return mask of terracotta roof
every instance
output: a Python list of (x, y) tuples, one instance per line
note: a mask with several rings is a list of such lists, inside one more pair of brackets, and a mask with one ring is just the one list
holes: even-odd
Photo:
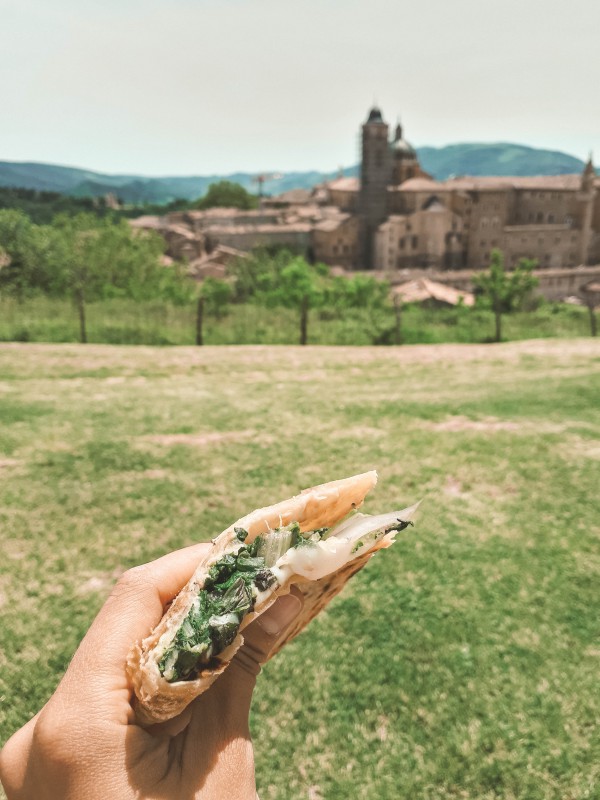
[(287, 224), (283, 223), (281, 224), (260, 224), (256, 225), (250, 224), (243, 224), (221, 225), (217, 224), (211, 225), (205, 229), (206, 233), (215, 235), (222, 234), (264, 233), (267, 234), (289, 232), (306, 233), (310, 232), (312, 225), (308, 223), (301, 223)]
[(349, 214), (340, 214), (340, 215), (326, 218), (318, 222), (314, 225), (314, 229), (327, 232), (336, 230), (344, 224), (352, 216)]
[(304, 204), (309, 203), (312, 197), (312, 191), (307, 189), (292, 189), (275, 196), (265, 199), (265, 204), (268, 205), (272, 203)]
[(129, 220), (130, 225), (134, 227), (145, 228), (158, 229), (162, 227), (164, 223), (161, 217), (154, 215), (145, 215)]
[(341, 177), (330, 181), (326, 184), (328, 189), (336, 191), (342, 191), (355, 192), (359, 191), (360, 185), (360, 180), (356, 177)]
[(163, 226), (159, 229), (161, 233), (166, 234), (175, 234), (182, 237), (187, 239), (194, 240), (198, 237), (188, 228), (183, 225), (179, 224), (168, 224)]
[(259, 217), (268, 217), (277, 218), (277, 212), (272, 210), (268, 211), (260, 209), (250, 209), (246, 210), (234, 207), (215, 207), (203, 210), (195, 210), (184, 212), (176, 212), (177, 215), (182, 214), (193, 219), (199, 219), (217, 217), (232, 217), (241, 216), (249, 218)]
[(505, 177), (481, 176), (467, 176), (450, 179), (440, 182), (423, 178), (411, 178), (393, 189), (396, 191), (429, 191), (433, 192), (448, 191), (487, 191), (508, 189), (557, 191), (564, 190), (574, 191), (580, 189), (581, 183), (581, 175), (575, 174), (573, 175), (541, 176), (509, 176)]
[(461, 298), (465, 306), (473, 306), (475, 301), (473, 294), (466, 292), (460, 291), (452, 287), (424, 278), (420, 278), (392, 287), (392, 293), (400, 296), (404, 302), (421, 302), (432, 299), (455, 306), (460, 304)]

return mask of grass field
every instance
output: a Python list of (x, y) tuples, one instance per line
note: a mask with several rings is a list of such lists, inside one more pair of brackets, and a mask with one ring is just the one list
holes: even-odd
[(0, 348), (0, 725), (3, 740), (45, 702), (120, 571), (190, 542), (208, 539), (247, 510), (283, 497), (307, 485), (377, 467), (381, 481), (365, 509), (376, 513), (424, 498), (418, 528), (402, 533), (393, 549), (378, 555), (313, 624), (265, 669), (256, 694), (253, 716), (260, 800), (340, 800), (351, 797), (372, 800), (584, 799), (600, 797), (600, 342), (578, 339), (521, 342), (501, 345), (386, 348), (170, 348), (55, 345), (5, 345)]
[[(190, 345), (195, 343), (195, 305), (176, 306), (163, 302), (135, 302), (119, 298), (90, 304), (87, 308), (88, 342), (113, 344)], [(39, 296), (20, 303), (11, 297), (0, 298), (0, 341), (45, 342), (78, 342), (79, 326), (76, 310), (69, 301)], [(299, 337), (299, 316), (294, 310), (265, 308), (249, 304), (229, 306), (228, 313), (218, 320), (207, 315), (204, 327), (205, 344), (297, 344)], [(452, 342), (477, 343), (491, 340), (495, 331), (492, 311), (478, 308), (429, 309), (415, 305), (407, 305), (402, 312), (402, 341), (407, 344)], [(387, 310), (353, 309), (335, 313), (331, 308), (310, 311), (308, 334), (310, 344), (343, 345), (393, 344), (395, 319), (391, 307)], [(533, 311), (513, 313), (504, 317), (503, 338), (508, 341), (535, 338), (588, 336), (591, 328), (586, 308), (558, 303), (548, 303)]]

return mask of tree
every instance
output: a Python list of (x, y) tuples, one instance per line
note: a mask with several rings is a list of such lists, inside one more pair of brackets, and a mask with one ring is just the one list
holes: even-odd
[(531, 274), (537, 262), (530, 259), (520, 259), (515, 269), (511, 272), (505, 272), (503, 253), (495, 248), (491, 253), (490, 266), (489, 271), (480, 273), (473, 277), (473, 283), (483, 297), (489, 302), (495, 317), (495, 341), (500, 343), (502, 331), (502, 315), (518, 308), (525, 298), (538, 283), (537, 279)]
[(87, 214), (80, 214), (73, 217), (62, 216), (55, 219), (56, 240), (52, 255), (52, 278), (50, 290), (53, 294), (71, 296), (78, 310), (81, 342), (87, 342), (86, 303), (112, 297), (128, 297), (139, 301), (167, 295), (172, 299), (189, 294), (179, 267), (166, 267), (160, 262), (164, 244), (159, 236), (133, 230), (124, 220), (101, 219)]
[(374, 309), (383, 307), (388, 299), (390, 288), (388, 283), (370, 276), (360, 275), (349, 277), (337, 276), (332, 279), (330, 291), (328, 291), (327, 302), (341, 309), (368, 308)]
[(205, 195), (194, 203), (194, 207), (201, 210), (216, 207), (234, 207), (245, 210), (258, 208), (258, 198), (254, 195), (250, 193), (239, 184), (231, 181), (224, 180), (210, 185)]
[(322, 264), (311, 265), (301, 256), (291, 257), (283, 266), (280, 262), (273, 262), (274, 269), (263, 272), (258, 279), (258, 288), (256, 292), (256, 299), (269, 307), (280, 306), (297, 310), (299, 314), (299, 322), (300, 332), (299, 341), (300, 345), (306, 345), (308, 340), (308, 329), (309, 311), (322, 303), (325, 295), (324, 285), (329, 275), (329, 268)]
[(35, 226), (26, 214), (17, 210), (0, 210), (0, 250), (3, 254), (2, 265), (0, 269), (0, 287), (21, 299), (27, 294), (36, 290), (48, 291), (51, 280), (48, 268), (49, 254), (54, 242), (54, 231), (48, 226)]
[(203, 326), (205, 314), (208, 314), (220, 319), (224, 316), (227, 308), (233, 297), (233, 287), (226, 281), (208, 276), (199, 287), (197, 293), (196, 318), (196, 345), (203, 345)]

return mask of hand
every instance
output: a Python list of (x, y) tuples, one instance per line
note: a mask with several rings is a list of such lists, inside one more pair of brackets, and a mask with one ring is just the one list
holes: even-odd
[(146, 729), (137, 725), (131, 705), (132, 691), (125, 672), (125, 661), (132, 643), (145, 637), (162, 617), (165, 606), (185, 584), (210, 545), (205, 544), (188, 547), (123, 574), (77, 650), (59, 686), (43, 709), (9, 740), (0, 754), (0, 776), (9, 800), (136, 800), (151, 798), (158, 800), (255, 800), (254, 759), (248, 724), (251, 699), (257, 676), (276, 640), (302, 609), (299, 593), (283, 597), (244, 631), (245, 643), (222, 676), (177, 718)]

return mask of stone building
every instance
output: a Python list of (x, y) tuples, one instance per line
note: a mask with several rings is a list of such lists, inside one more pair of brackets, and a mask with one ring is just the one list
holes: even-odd
[(537, 259), (540, 268), (557, 269), (600, 262), (600, 179), (596, 176), (591, 157), (581, 175), (521, 177), (463, 177), (437, 182), (420, 168), (415, 150), (404, 138), (401, 126), (397, 125), (392, 140), (379, 108), (372, 108), (361, 130), (361, 155), (360, 178), (340, 178), (327, 183), (328, 203), (355, 217), (354, 225), (346, 220), (343, 227), (326, 226), (313, 235), (314, 257), (327, 263), (359, 269), (374, 269), (392, 273), (397, 270), (422, 269), (448, 270), (484, 268), (489, 262), (491, 249), (498, 248), (504, 252), (507, 265), (514, 266), (521, 257)]
[[(544, 293), (551, 298), (576, 293), (578, 277), (568, 277), (573, 268), (600, 263), (600, 182), (590, 158), (581, 175), (518, 177), (460, 177), (438, 182), (420, 168), (416, 151), (405, 138), (399, 123), (392, 134), (379, 109), (373, 107), (361, 129), (360, 177), (341, 176), (308, 190), (293, 190), (272, 198), (264, 198), (258, 210), (223, 208), (172, 213), (163, 217), (145, 217), (131, 221), (134, 226), (156, 230), (165, 237), (168, 257), (187, 260), (192, 273), (200, 277), (207, 270), (223, 271), (231, 252), (248, 251), (257, 246), (278, 245), (344, 270), (373, 270), (396, 283), (428, 274), (460, 289), (466, 288), (473, 271), (485, 268), (495, 247), (503, 252), (509, 268), (524, 257), (536, 259), (541, 270), (548, 272), (548, 279), (539, 281)], [(219, 247), (224, 249), (216, 261), (211, 256)], [(587, 280), (596, 279), (596, 271), (587, 276)]]

